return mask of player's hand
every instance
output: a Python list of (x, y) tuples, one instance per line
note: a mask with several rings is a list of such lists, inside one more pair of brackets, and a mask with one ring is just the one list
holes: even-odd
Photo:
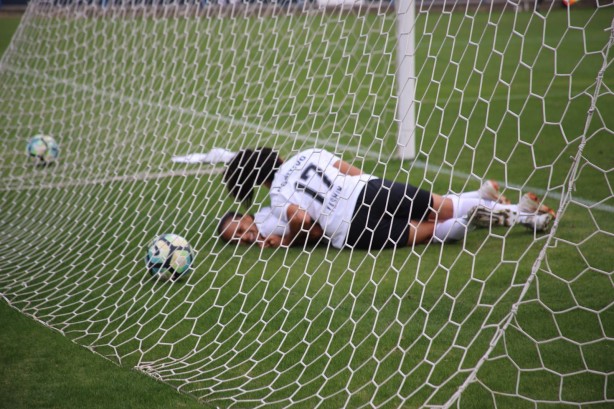
[(302, 209), (297, 205), (291, 203), (287, 209), (288, 224), (290, 228), (291, 237), (295, 237), (302, 232), (306, 231), (310, 228), (313, 223), (312, 219), (306, 211)]
[(277, 248), (281, 246), (282, 244), (282, 238), (279, 236), (275, 235), (271, 235), (269, 236), (259, 243), (261, 248)]

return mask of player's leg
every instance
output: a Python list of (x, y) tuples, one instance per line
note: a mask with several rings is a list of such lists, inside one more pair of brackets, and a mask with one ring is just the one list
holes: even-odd
[[(433, 195), (433, 205), (438, 220), (446, 220), (452, 218), (458, 218), (464, 216), (475, 207), (482, 205), (490, 206), (496, 203), (507, 204), (511, 202), (501, 194), (499, 190), (499, 184), (493, 180), (488, 180), (481, 186), (479, 190), (454, 194), (445, 195), (441, 196), (437, 195)], [(430, 219), (435, 220), (435, 214), (432, 214)]]
[(514, 225), (517, 221), (518, 213), (518, 209), (517, 205), (503, 205), (492, 202), (487, 202), (483, 201), (467, 211), (467, 217), (474, 220), (475, 226), (485, 228), (492, 226), (505, 226), (509, 227)]
[(517, 206), (518, 211), (517, 220), (518, 223), (530, 229), (533, 229), (537, 231), (548, 231), (556, 217), (556, 212), (542, 203), (538, 196), (533, 193), (527, 193), (522, 196), (520, 201)]
[(384, 214), (386, 213), (395, 217), (408, 217), (413, 220), (420, 220), (441, 221), (464, 216), (471, 209), (480, 204), (480, 200), (487, 200), (502, 203), (510, 203), (499, 191), (499, 186), (497, 182), (491, 180), (487, 181), (476, 191), (453, 195), (443, 196), (420, 189), (410, 185), (384, 180), (378, 180), (380, 187), (370, 204)]
[(404, 247), (407, 243), (407, 238), (409, 235), (409, 219), (403, 219), (386, 216), (379, 210), (366, 203), (359, 203), (354, 212), (346, 239), (346, 246), (355, 249), (370, 249), (374, 250), (387, 248)]
[(348, 247), (360, 249), (379, 249), (404, 247), (410, 245), (428, 243), (433, 236), (436, 226), (435, 222), (427, 221), (413, 221), (406, 217), (385, 217), (381, 212), (370, 206), (362, 203), (354, 213), (346, 241)]
[(409, 226), (407, 245), (410, 247), (414, 245), (428, 243), (433, 236), (435, 229), (435, 223), (431, 221), (410, 221)]
[(477, 227), (487, 227), (495, 225), (508, 226), (519, 224), (536, 231), (547, 231), (556, 217), (556, 213), (553, 210), (542, 204), (538, 197), (532, 193), (526, 193), (517, 205), (507, 205), (484, 201), (468, 211), (467, 216), (474, 220)]
[[(496, 181), (492, 180), (485, 181), (477, 192), (478, 196), (477, 197), (482, 199), (491, 201), (496, 202), (502, 204), (511, 204), (511, 201), (504, 196), (504, 195), (500, 193), (500, 186)], [(463, 194), (460, 195), (463, 196)]]
[(468, 213), (472, 208), (481, 204), (483, 200), (504, 204), (509, 204), (510, 202), (507, 198), (500, 193), (499, 184), (493, 180), (486, 180), (478, 190), (474, 191), (465, 192), (458, 194), (451, 194), (442, 196), (433, 194), (433, 207), (435, 212), (430, 215), (430, 220), (435, 220), (435, 214), (438, 220), (444, 220), (462, 217)]
[(364, 190), (361, 203), (371, 208), (375, 213), (387, 218), (393, 218), (417, 220), (426, 220), (432, 212), (433, 206), (433, 202), (431, 193), (427, 191), (411, 185), (382, 179), (377, 179), (369, 181)]
[(511, 204), (510, 200), (500, 193), (500, 187), (497, 181), (491, 180), (486, 180), (481, 186), (478, 190), (473, 191), (463, 192), (459, 194), (452, 194), (444, 195), (444, 197), (456, 196), (465, 199), (482, 199), (491, 201), (503, 204)]
[(463, 240), (468, 231), (475, 229), (473, 221), (467, 217), (454, 218), (443, 221), (431, 222), (433, 221), (425, 221), (419, 222), (411, 221), (410, 226), (408, 240), (408, 245), (421, 244), (431, 241), (438, 243), (454, 242)]
[(363, 249), (379, 249), (401, 247), (427, 243), (432, 240), (439, 243), (462, 240), (465, 236), (466, 232), (474, 228), (472, 220), (467, 217), (436, 222), (423, 220), (423, 221), (410, 220), (406, 218), (392, 218), (383, 216), (367, 206), (361, 206), (354, 214), (345, 244), (350, 248)]

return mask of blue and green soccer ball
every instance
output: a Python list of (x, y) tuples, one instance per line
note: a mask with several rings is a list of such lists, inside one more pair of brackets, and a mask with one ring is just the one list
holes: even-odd
[(183, 237), (173, 234), (163, 234), (155, 239), (149, 246), (146, 257), (146, 266), (149, 272), (153, 277), (174, 281), (191, 273), (191, 267), (194, 257), (192, 249), (188, 242)]
[(51, 136), (41, 135), (36, 135), (27, 143), (27, 152), (28, 156), (34, 159), (37, 164), (44, 165), (48, 165), (56, 161), (59, 155), (59, 147), (55, 140)]

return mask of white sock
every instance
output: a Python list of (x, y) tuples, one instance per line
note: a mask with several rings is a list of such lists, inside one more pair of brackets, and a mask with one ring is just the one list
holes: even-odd
[(480, 199), (481, 197), (479, 190), (475, 190), (477, 191), (472, 191), (460, 193), (458, 196), (462, 199)]
[(459, 195), (449, 195), (443, 196), (452, 201), (454, 210), (453, 215), (454, 218), (464, 217), (471, 209), (479, 205), (486, 206), (490, 208), (494, 205), (494, 202), (489, 201), (478, 198), (475, 198), (464, 196), (465, 194)]
[(489, 200), (476, 198), (472, 197), (474, 193), (478, 193), (477, 191), (475, 192), (470, 192), (457, 195), (446, 195), (444, 197), (452, 201), (454, 210), (453, 217), (456, 218), (461, 218), (466, 215), (476, 206), (484, 206), (492, 211), (505, 210), (509, 210), (512, 217), (512, 224), (519, 223), (529, 223), (533, 218), (534, 214), (526, 214), (520, 212), (517, 204), (502, 204)]
[(445, 221), (436, 223), (433, 235), (433, 241), (437, 243), (441, 243), (461, 240), (464, 239), (467, 228), (467, 221), (462, 218), (453, 218)]

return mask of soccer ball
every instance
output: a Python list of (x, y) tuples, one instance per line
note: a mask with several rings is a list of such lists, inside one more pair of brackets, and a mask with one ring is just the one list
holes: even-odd
[(149, 246), (146, 257), (146, 266), (150, 274), (154, 277), (174, 281), (189, 274), (191, 264), (194, 258), (192, 249), (187, 241), (183, 237), (173, 234), (163, 234), (155, 239)]
[(566, 7), (570, 7), (577, 3), (580, 0), (562, 0), (563, 5)]
[(38, 164), (45, 165), (53, 163), (59, 157), (59, 147), (55, 140), (51, 136), (41, 135), (35, 135), (28, 143), (26, 151), (29, 157), (33, 158)]

